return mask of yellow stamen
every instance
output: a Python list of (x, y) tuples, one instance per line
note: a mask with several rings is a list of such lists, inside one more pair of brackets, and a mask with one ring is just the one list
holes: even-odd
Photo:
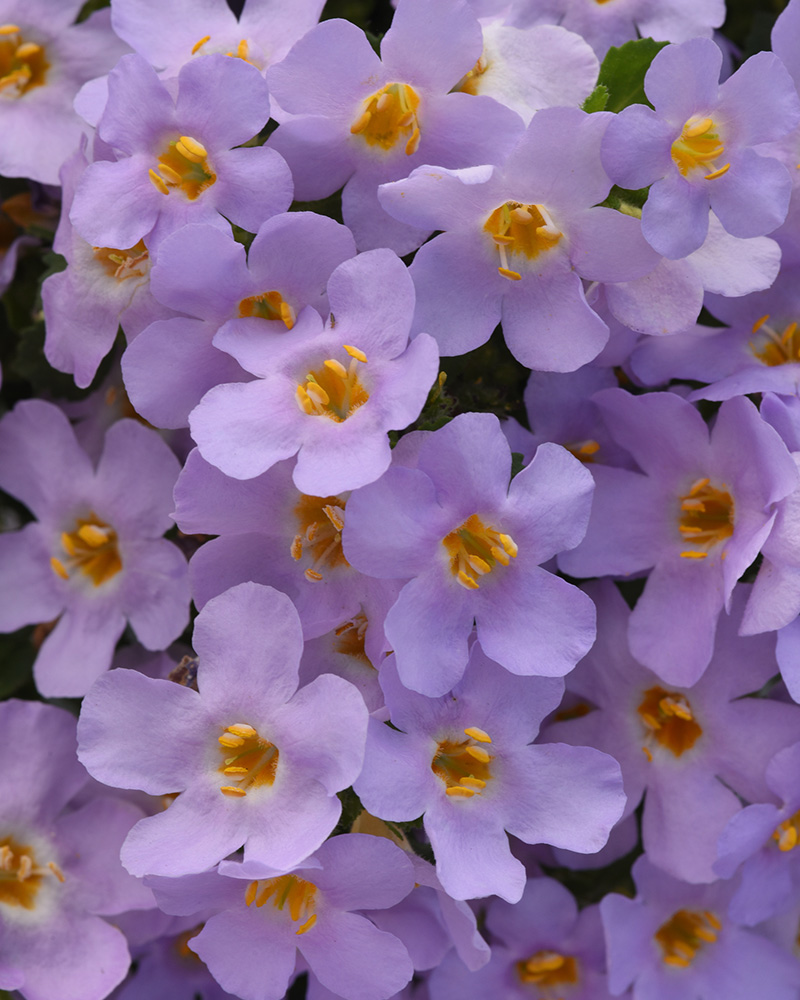
[(220, 791), (224, 794), (230, 797), (243, 797), (247, 794), (246, 790), (235, 786), (221, 786)]
[(94, 524), (85, 524), (78, 529), (77, 535), (92, 548), (97, 548), (107, 543), (110, 533), (107, 529), (103, 529)]
[(9, 35), (20, 34), (20, 29), (17, 25), (11, 24), (5, 24), (0, 26), (0, 36)]
[(460, 785), (470, 787), (476, 789), (482, 789), (486, 787), (486, 782), (470, 775), (460, 778)]
[(306, 933), (309, 930), (315, 925), (317, 918), (317, 914), (313, 914), (297, 929), (296, 934), (299, 935)]
[(727, 164), (708, 174), (704, 175), (705, 180), (712, 180), (720, 177), (724, 175), (730, 168), (730, 163)]
[(463, 731), (466, 735), (482, 743), (491, 743), (492, 741), (488, 733), (481, 729), (476, 727), (469, 727)]
[(420, 139), (420, 131), (416, 112), (421, 100), (413, 88), (406, 84), (398, 83), (389, 83), (366, 99), (360, 113), (350, 126), (351, 134), (359, 136), (369, 145), (388, 151), (403, 140), (406, 155), (411, 155), (417, 150)]
[(210, 40), (211, 35), (206, 35), (197, 41), (191, 50), (191, 54), (195, 55), (203, 45)]
[(167, 195), (170, 193), (166, 183), (156, 171), (151, 168), (148, 171), (150, 180), (160, 193)]
[(247, 40), (241, 39), (237, 46), (237, 57), (243, 60), (248, 61), (249, 47)]
[(506, 267), (498, 267), (498, 271), (500, 275), (508, 279), (513, 281), (517, 281), (521, 280), (522, 276), (519, 272), (514, 271)]
[(510, 535), (502, 533), (490, 525), (486, 525), (475, 513), (441, 541), (448, 555), (450, 572), (460, 584), (468, 589), (478, 589), (479, 585), (475, 576), (486, 576), (499, 565), (505, 566), (509, 565), (510, 559), (516, 557), (518, 549)]
[(363, 363), (367, 363), (367, 357), (363, 351), (351, 345), (343, 344), (343, 348), (350, 356)]
[(61, 561), (55, 557), (51, 557), (50, 562), (52, 568), (58, 576), (65, 580), (69, 580), (69, 574)]
[(446, 788), (446, 795), (453, 797), (464, 797), (468, 798), (474, 796), (475, 792), (474, 790), (467, 788), (461, 785), (456, 785)]
[(465, 751), (476, 760), (482, 763), (488, 763), (491, 759), (489, 753), (481, 747), (467, 746)]
[(189, 136), (181, 136), (175, 147), (177, 152), (193, 162), (200, 163), (207, 155), (207, 150), (201, 143)]
[(704, 559), (708, 557), (708, 552), (700, 551), (683, 551), (679, 553), (682, 558), (695, 559)]

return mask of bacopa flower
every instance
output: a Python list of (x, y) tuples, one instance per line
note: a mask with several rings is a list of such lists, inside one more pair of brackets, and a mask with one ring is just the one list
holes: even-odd
[(186, 561), (178, 548), (160, 536), (170, 527), (171, 492), (180, 469), (177, 459), (155, 432), (130, 419), (116, 422), (106, 433), (104, 449), (96, 467), (78, 443), (65, 414), (52, 404), (32, 399), (19, 404), (0, 424), (0, 485), (27, 505), (38, 520), (0, 537), (0, 629), (8, 632), (27, 624), (57, 621), (41, 647), (34, 669), (37, 686), (45, 696), (82, 696), (99, 674), (109, 667), (114, 648), (128, 620), (140, 641), (149, 649), (162, 649), (179, 636), (187, 622), (189, 599)]

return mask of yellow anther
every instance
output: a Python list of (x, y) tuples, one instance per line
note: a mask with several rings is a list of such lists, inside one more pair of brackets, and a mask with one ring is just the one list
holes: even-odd
[(705, 505), (703, 501), (699, 499), (694, 499), (684, 498), (681, 503), (681, 509), (685, 511), (696, 511), (701, 512), (705, 511)]
[(579, 454), (587, 456), (592, 455), (598, 452), (600, 448), (598, 441), (590, 440), (583, 443), (576, 449)]
[(306, 933), (309, 930), (315, 925), (317, 918), (317, 914), (313, 914), (297, 929), (296, 934), (299, 935)]
[(502, 235), (498, 234), (494, 234), (492, 237), (493, 241), (499, 246), (508, 246), (513, 244), (516, 242), (514, 237), (510, 236)]
[(341, 509), (330, 504), (323, 506), (323, 511), (335, 529), (340, 532), (344, 530), (344, 520), (341, 514)]
[(250, 906), (255, 899), (258, 891), (258, 881), (256, 880), (248, 884), (245, 895), (245, 900), (246, 906)]
[(199, 163), (207, 156), (207, 150), (201, 143), (189, 136), (181, 136), (176, 145), (176, 151), (192, 162)]
[(204, 36), (195, 43), (191, 50), (191, 54), (195, 55), (203, 45), (210, 40), (210, 35)]
[(248, 774), (248, 769), (244, 767), (236, 766), (225, 766), (223, 773), (227, 775)]
[(682, 558), (695, 559), (705, 559), (708, 555), (708, 553), (704, 551), (683, 551), (679, 554)]
[(446, 795), (453, 797), (463, 797), (467, 798), (475, 796), (475, 791), (462, 785), (454, 785), (446, 789)]
[(246, 790), (237, 786), (221, 786), (220, 791), (227, 796), (232, 797), (245, 797), (247, 794)]
[(53, 571), (60, 577), (65, 580), (69, 580), (69, 574), (61, 561), (55, 557), (51, 557), (50, 562)]
[(534, 222), (533, 217), (529, 211), (521, 205), (513, 209), (510, 212), (511, 219), (523, 225), (528, 225)]
[(296, 535), (293, 540), (290, 549), (291, 555), (295, 560), (299, 560), (302, 556), (303, 551), (302, 544), (302, 539), (300, 535)]
[(367, 357), (365, 353), (359, 349), (351, 345), (344, 344), (343, 348), (350, 356), (363, 363), (367, 363)]
[(708, 174), (704, 175), (704, 178), (708, 180), (712, 180), (722, 176), (730, 169), (730, 163), (727, 164)]
[(722, 926), (720, 921), (713, 912), (706, 910), (703, 914), (710, 925), (717, 931), (721, 930)]
[(488, 733), (477, 727), (464, 728), (464, 734), (481, 743), (491, 743), (492, 741)]
[(77, 551), (73, 542), (70, 534), (66, 532), (62, 532), (61, 539), (62, 546), (70, 557), (74, 557)]
[(700, 478), (694, 482), (689, 491), (689, 496), (694, 497), (704, 489), (710, 482), (710, 478)]
[(167, 195), (169, 194), (169, 189), (161, 176), (154, 170), (151, 167), (148, 172), (150, 180), (160, 193)]
[(320, 385), (315, 382), (309, 381), (306, 386), (306, 393), (313, 401), (325, 406), (330, 402), (330, 398), (328, 394)]
[(651, 762), (653, 761), (653, 756), (651, 751), (647, 747), (643, 746), (642, 749), (648, 761)]
[(522, 275), (518, 272), (512, 270), (506, 267), (499, 267), (498, 270), (501, 276), (513, 281), (517, 281), (521, 280)]
[(663, 959), (664, 963), (675, 967), (686, 968), (691, 964), (690, 961), (685, 958), (680, 957), (676, 955), (668, 955)]
[(757, 333), (760, 328), (769, 320), (771, 314), (764, 314), (753, 324), (752, 329), (752, 333)]
[(463, 786), (469, 787), (477, 789), (482, 789), (486, 787), (486, 782), (471, 775), (465, 776), (460, 779), (460, 784)]
[(109, 532), (100, 528), (93, 524), (87, 524), (80, 527), (77, 532), (78, 536), (92, 548), (97, 548), (107, 543), (109, 538)]
[[(412, 155), (417, 151), (421, 136), (419, 127), (415, 127), (410, 138), (408, 140), (405, 147), (405, 151), (406, 155)], [(408, 120), (405, 124), (411, 124)]]
[(307, 580), (314, 583), (319, 582), (323, 580), (323, 575), (319, 572), (310, 568), (309, 568), (304, 571), (304, 575)]
[(251, 738), (257, 736), (257, 731), (250, 725), (242, 723), (237, 723), (226, 728), (228, 732), (243, 738)]
[(25, 60), (41, 52), (42, 48), (37, 44), (30, 42), (21, 45), (17, 48), (15, 54), (18, 59)]
[(33, 868), (33, 863), (31, 857), (24, 853), (20, 858), (16, 877), (18, 881), (23, 882), (29, 877)]
[(334, 359), (329, 359), (324, 362), (325, 367), (326, 367), (339, 377), (343, 379), (347, 379), (347, 369), (338, 361)]
[(510, 565), (510, 559), (509, 555), (505, 550), (505, 549), (498, 546), (491, 546), (490, 551), (491, 554), (496, 561), (505, 566)]
[(691, 124), (687, 124), (683, 131), (684, 137), (691, 138), (703, 134), (713, 127), (713, 120), (710, 118), (703, 118)]
[(798, 839), (797, 829), (793, 826), (791, 826), (781, 832), (778, 842), (779, 849), (783, 852), (791, 851), (797, 845)]
[(365, 110), (359, 118), (351, 125), (350, 130), (351, 134), (360, 134), (364, 132), (369, 124), (372, 117), (371, 111)]
[(231, 733), (226, 732), (218, 737), (218, 742), (223, 746), (232, 749), (240, 747), (244, 744), (245, 740), (241, 737)]
[(300, 385), (298, 385), (296, 391), (296, 398), (299, 405), (303, 411), (310, 415), (314, 413), (314, 404), (305, 389)]
[(247, 40), (243, 39), (238, 43), (236, 56), (241, 59), (246, 61), (248, 57), (249, 51), (249, 46)]
[(501, 533), (499, 537), (505, 551), (512, 557), (516, 557), (518, 553), (518, 546), (513, 540), (510, 535)]
[(491, 757), (487, 751), (480, 747), (467, 746), (466, 751), (468, 754), (480, 763), (488, 763), (491, 759)]
[(11, 24), (0, 25), (0, 36), (5, 35), (12, 35), (20, 33), (20, 29), (17, 25)]
[(491, 565), (476, 555), (467, 555), (467, 561), (473, 570), (480, 575), (484, 575), (491, 572)]
[(292, 307), (285, 301), (281, 301), (279, 308), (280, 316), (286, 327), (290, 330), (293, 328), (296, 319), (296, 315)]
[(457, 576), (458, 582), (467, 589), (479, 589), (478, 583), (471, 577), (466, 574), (463, 570), (459, 570)]

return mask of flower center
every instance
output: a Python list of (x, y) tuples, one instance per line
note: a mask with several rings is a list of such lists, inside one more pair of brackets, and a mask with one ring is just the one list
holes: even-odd
[(794, 813), (791, 817), (780, 824), (772, 834), (773, 839), (778, 843), (779, 849), (783, 852), (787, 852), (793, 850), (798, 844), (800, 829), (800, 811)]
[(130, 278), (144, 278), (149, 271), (150, 266), (149, 253), (141, 239), (135, 246), (127, 249), (121, 249), (105, 247), (92, 247), (95, 260), (101, 265), (107, 275), (120, 283)]
[(454, 89), (475, 96), (480, 93), (480, 79), (489, 67), (489, 63), (483, 53), (482, 54), (475, 65), (462, 79)]
[(540, 950), (527, 959), (516, 963), (517, 973), (521, 981), (526, 984), (535, 984), (541, 988), (546, 989), (563, 985), (578, 983), (578, 967), (576, 959), (571, 956), (566, 956), (554, 951), (546, 950)]
[(477, 577), (490, 573), (498, 564), (505, 566), (509, 565), (510, 559), (516, 557), (518, 548), (510, 535), (499, 532), (491, 526), (486, 526), (475, 513), (441, 541), (450, 558), (450, 571), (460, 584), (468, 589), (479, 589)]
[[(261, 60), (251, 58), (250, 45), (246, 39), (241, 39), (238, 43), (235, 50), (226, 51), (224, 54), (230, 57), (238, 58), (254, 66), (259, 70), (263, 70), (264, 66)], [(201, 53), (201, 51), (211, 39), (211, 35), (206, 35), (201, 38), (195, 43), (191, 49), (191, 55), (195, 55), (199, 54), (204, 55), (212, 54), (218, 51), (212, 47)]]
[(695, 912), (687, 910), (679, 910), (657, 930), (654, 937), (663, 950), (663, 960), (665, 964), (680, 968), (686, 968), (690, 966), (697, 952), (707, 943), (714, 943), (717, 939), (717, 933), (721, 928), (721, 923), (712, 911)]
[[(671, 155), (681, 174), (685, 177), (692, 169), (702, 169), (705, 179), (712, 180), (725, 174), (730, 166), (730, 162), (718, 167), (715, 161), (723, 155), (725, 147), (716, 131), (717, 127), (711, 118), (694, 115), (685, 123), (679, 137), (672, 144)], [(706, 173), (709, 167), (713, 168), (711, 172)]]
[(596, 440), (590, 439), (566, 444), (563, 446), (576, 458), (585, 464), (593, 464), (595, 460), (595, 455), (600, 449), (600, 445)]
[(11, 24), (0, 25), (0, 97), (15, 99), (20, 97), (32, 89), (45, 83), (46, 74), (50, 66), (45, 57), (45, 49), (36, 43), (25, 41), (18, 26)]
[(262, 907), (271, 899), (274, 907), (282, 912), (287, 905), (290, 918), (293, 923), (302, 922), (295, 932), (298, 936), (313, 928), (317, 918), (314, 909), (317, 887), (313, 884), (290, 874), (270, 879), (257, 880), (248, 884), (245, 895), (245, 902), (248, 907), (254, 902), (257, 907)]
[(227, 727), (218, 740), (223, 758), (223, 762), (218, 769), (232, 784), (221, 786), (220, 791), (229, 797), (244, 797), (249, 789), (274, 783), (279, 757), (279, 751), (272, 743), (259, 735), (256, 729), (245, 723), (237, 723)]
[(32, 911), (35, 907), (35, 898), (45, 877), (54, 877), (63, 884), (65, 877), (56, 864), (52, 861), (43, 866), (37, 864), (34, 851), (30, 846), (21, 845), (11, 837), (0, 838), (0, 904), (19, 906)]
[[(702, 729), (694, 718), (690, 704), (685, 696), (678, 692), (668, 692), (657, 685), (646, 691), (637, 710), (644, 724), (647, 737), (679, 757), (687, 750), (691, 748), (702, 733)], [(642, 748), (651, 761), (652, 755), (647, 747)]]
[(198, 965), (205, 966), (201, 958), (189, 946), (189, 942), (200, 933), (205, 924), (201, 923), (188, 930), (181, 933), (173, 940), (173, 947), (180, 959), (194, 966)]
[(698, 547), (679, 553), (683, 558), (702, 559), (707, 558), (710, 548), (732, 536), (734, 528), (734, 503), (732, 497), (726, 490), (712, 486), (708, 478), (702, 478), (695, 481), (687, 494), (681, 497), (679, 527), (682, 541)]
[(800, 334), (798, 334), (798, 323), (795, 321), (789, 322), (781, 333), (768, 323), (770, 316), (767, 314), (756, 321), (752, 328), (753, 337), (750, 342), (750, 348), (755, 357), (768, 366), (777, 366), (800, 360)]
[(239, 317), (255, 317), (270, 320), (281, 320), (289, 331), (293, 328), (296, 318), (295, 312), (289, 304), (283, 298), (280, 292), (273, 290), (257, 295), (242, 299), (239, 305)]
[(368, 625), (367, 615), (362, 611), (346, 622), (338, 626), (335, 630), (334, 650), (339, 653), (356, 659), (371, 669), (375, 669), (365, 650), (365, 638)]
[(362, 384), (358, 376), (358, 364), (366, 364), (368, 357), (358, 348), (348, 345), (343, 345), (344, 349), (351, 358), (347, 369), (339, 360), (331, 359), (324, 361), (323, 366), (306, 374), (306, 385), (297, 385), (296, 398), (300, 409), (307, 414), (315, 416), (324, 416), (337, 422), (342, 422), (369, 399), (369, 393)]
[(200, 142), (188, 136), (182, 136), (178, 139), (170, 141), (158, 157), (158, 171), (151, 168), (149, 174), (151, 182), (163, 195), (168, 195), (172, 189), (180, 189), (188, 200), (196, 200), (202, 192), (215, 183), (217, 178), (207, 160), (207, 151)]
[(417, 150), (420, 139), (420, 131), (417, 113), (420, 97), (410, 85), (399, 83), (389, 83), (365, 100), (362, 112), (350, 127), (350, 132), (355, 135), (360, 135), (369, 145), (378, 146), (385, 150), (391, 149), (400, 141), (405, 141), (405, 153), (410, 156)]
[(119, 554), (116, 532), (107, 524), (99, 519), (94, 512), (90, 512), (87, 518), (76, 518), (76, 527), (70, 532), (62, 532), (60, 539), (65, 558), (51, 557), (51, 566), (54, 572), (66, 581), (75, 570), (79, 570), (86, 576), (90, 578), (95, 587), (104, 584), (122, 570), (122, 562)]
[(562, 233), (558, 229), (544, 206), (540, 204), (524, 204), (514, 201), (508, 201), (493, 211), (484, 224), (484, 229), (491, 237), (498, 250), (501, 264), (498, 270), (502, 276), (514, 281), (521, 280), (521, 273), (508, 267), (508, 254), (521, 255), (531, 260), (556, 246), (562, 237)]
[(482, 791), (492, 777), (489, 765), (493, 757), (488, 752), (483, 744), (491, 744), (491, 738), (487, 733), (476, 727), (471, 727), (464, 730), (467, 740), (444, 740), (438, 743), (431, 765), (433, 772), (444, 782), (446, 794), (452, 797), (470, 798)]
[(299, 561), (305, 552), (310, 553), (312, 561), (310, 566), (305, 569), (304, 575), (309, 582), (315, 583), (323, 580), (323, 569), (328, 570), (340, 566), (350, 566), (343, 554), (341, 535), (344, 525), (344, 515), (346, 500), (339, 496), (331, 496), (323, 498), (302, 495), (294, 510), (299, 530), (291, 543), (291, 554), (294, 559)]

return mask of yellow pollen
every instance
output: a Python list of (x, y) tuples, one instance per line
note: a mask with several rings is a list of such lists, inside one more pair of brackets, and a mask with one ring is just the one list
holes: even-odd
[(312, 929), (316, 921), (316, 915), (314, 911), (317, 888), (314, 884), (290, 874), (273, 878), (254, 881), (248, 884), (245, 893), (245, 905), (250, 906), (255, 900), (256, 908), (263, 907), (270, 899), (274, 907), (281, 912), (288, 907), (288, 916), (293, 923), (302, 922), (295, 932), (300, 935)]
[(662, 950), (664, 963), (679, 968), (689, 967), (700, 949), (707, 943), (714, 943), (717, 939), (717, 933), (721, 928), (721, 924), (715, 914), (710, 911), (697, 912), (682, 909), (678, 911), (656, 931), (654, 937)]
[(300, 561), (304, 554), (310, 556), (311, 564), (304, 569), (304, 576), (311, 582), (323, 581), (323, 573), (336, 568), (349, 566), (342, 549), (341, 534), (344, 527), (344, 516), (346, 500), (338, 496), (318, 497), (302, 495), (294, 509), (298, 530), (291, 543), (290, 550), (293, 559)]
[(481, 90), (480, 85), (480, 79), (486, 71), (490, 65), (483, 53), (474, 66), (462, 79), (453, 90), (470, 94), (474, 96), (479, 94)]
[(705, 559), (713, 547), (723, 542), (733, 534), (734, 526), (734, 503), (732, 497), (724, 488), (724, 483), (721, 487), (712, 486), (709, 478), (701, 478), (694, 482), (687, 493), (680, 498), (680, 513), (678, 525), (681, 541), (698, 547), (680, 552), (681, 557), (691, 559)]
[[(246, 723), (236, 723), (230, 726), (217, 738), (223, 755), (223, 761), (218, 770), (228, 778), (232, 779), (236, 783), (221, 786), (220, 790), (224, 795), (232, 797), (244, 797), (252, 788), (273, 784), (279, 761), (279, 751), (271, 742), (260, 736), (255, 728)], [(231, 757), (226, 754), (231, 750), (237, 751)]]
[[(444, 739), (438, 743), (431, 765), (433, 772), (445, 783), (445, 792), (448, 796), (468, 798), (481, 793), (492, 778), (490, 764), (493, 758), (483, 747), (475, 745), (475, 740), (486, 743), (492, 741), (482, 730), (470, 728), (464, 731), (469, 737), (463, 740)], [(471, 733), (478, 733), (481, 737), (474, 737)]]
[(333, 643), (333, 648), (335, 652), (355, 659), (371, 670), (375, 668), (365, 651), (365, 641), (368, 624), (367, 614), (361, 611), (351, 619), (338, 626), (334, 631), (335, 639)]
[(22, 97), (31, 90), (44, 84), (50, 65), (47, 61), (44, 48), (35, 42), (24, 41), (19, 26), (11, 24), (0, 25), (0, 98), (15, 99)]
[(36, 897), (46, 878), (54, 877), (59, 883), (65, 882), (65, 877), (58, 865), (51, 861), (42, 866), (37, 863), (33, 848), (19, 843), (11, 837), (0, 838), (0, 904), (11, 906), (18, 906), (28, 910), (35, 909)]
[(207, 160), (207, 152), (202, 143), (190, 136), (180, 136), (179, 138), (168, 142), (158, 157), (158, 170), (149, 169), (149, 178), (159, 192), (167, 196), (174, 189), (180, 190), (188, 200), (196, 200), (201, 193), (216, 182), (216, 176)]
[(94, 512), (90, 512), (87, 518), (77, 518), (72, 532), (62, 532), (60, 539), (61, 546), (66, 555), (64, 559), (54, 556), (50, 559), (51, 567), (58, 576), (67, 581), (76, 569), (88, 576), (96, 587), (105, 583), (114, 577), (122, 568), (122, 563), (119, 553), (116, 533), (110, 526), (100, 520)]
[(349, 417), (369, 399), (369, 393), (360, 380), (358, 365), (367, 363), (366, 355), (357, 348), (346, 345), (342, 347), (351, 358), (348, 368), (335, 359), (326, 359), (319, 368), (306, 373), (306, 385), (297, 384), (296, 399), (301, 410), (311, 416), (323, 416), (336, 422), (343, 422)]
[[(676, 757), (680, 757), (685, 751), (690, 749), (702, 734), (702, 729), (694, 718), (690, 705), (684, 694), (677, 692), (668, 692), (657, 685), (645, 691), (641, 702), (637, 709), (645, 729), (645, 733), (648, 738), (668, 750)], [(646, 756), (652, 761), (652, 755), (648, 747), (643, 747)]]
[[(522, 960), (516, 963), (516, 970), (520, 980), (526, 984), (534, 984), (546, 992), (547, 997), (559, 995), (549, 992), (554, 988), (577, 983), (579, 978), (577, 961), (574, 957), (565, 955), (549, 950), (540, 950), (532, 955), (526, 960)], [(537, 996), (544, 997), (545, 993), (537, 991)]]
[(594, 457), (600, 449), (600, 445), (596, 440), (589, 439), (587, 440), (565, 445), (565, 446), (570, 453), (584, 463), (589, 464), (594, 463)]
[(243, 317), (253, 317), (270, 320), (279, 320), (283, 322), (287, 329), (291, 330), (295, 324), (296, 316), (294, 309), (283, 298), (280, 292), (275, 289), (264, 293), (243, 299), (239, 304), (239, 315)]
[(651, 751), (647, 747), (643, 746), (642, 749), (649, 763), (653, 761), (653, 756)]
[(191, 50), (191, 54), (194, 55), (210, 40), (211, 35), (206, 35), (197, 41)]
[(403, 141), (406, 155), (412, 155), (418, 147), (421, 135), (417, 114), (420, 100), (418, 95), (410, 85), (399, 83), (389, 83), (364, 101), (361, 112), (350, 127), (351, 134), (360, 136), (371, 146), (375, 146), (385, 150), (391, 150), (398, 142)]
[(776, 841), (781, 852), (788, 852), (793, 850), (797, 846), (800, 832), (800, 811), (794, 813), (791, 817), (781, 823), (772, 834), (773, 839)]
[(93, 257), (102, 267), (106, 274), (120, 283), (130, 278), (146, 278), (150, 267), (149, 253), (143, 242), (139, 241), (134, 247), (123, 249), (104, 247), (92, 247)]
[(489, 235), (498, 251), (500, 262), (498, 270), (501, 275), (513, 281), (521, 280), (521, 273), (509, 266), (508, 254), (532, 260), (555, 247), (562, 236), (543, 204), (525, 204), (513, 201), (508, 201), (493, 211), (486, 221), (483, 228)]
[(488, 575), (499, 564), (507, 567), (511, 558), (516, 558), (518, 548), (509, 534), (499, 532), (491, 526), (486, 525), (475, 513), (442, 540), (449, 559), (451, 573), (458, 582), (467, 589), (479, 589), (476, 577)]
[(769, 314), (759, 319), (753, 326), (752, 331), (754, 335), (749, 345), (752, 352), (759, 361), (768, 366), (777, 366), (800, 360), (800, 335), (798, 335), (798, 323), (794, 321), (789, 322), (782, 331), (774, 324), (768, 324)]
[[(714, 121), (710, 117), (692, 116), (684, 125), (679, 137), (672, 144), (671, 155), (681, 174), (685, 177), (692, 169), (701, 169), (705, 179), (712, 180), (724, 175), (730, 167), (729, 163), (718, 167), (714, 161), (723, 154), (725, 148), (718, 135)], [(706, 172), (709, 166), (713, 168), (711, 172)]]
[(483, 730), (476, 727), (469, 727), (463, 731), (466, 735), (482, 743), (491, 743), (491, 737)]

